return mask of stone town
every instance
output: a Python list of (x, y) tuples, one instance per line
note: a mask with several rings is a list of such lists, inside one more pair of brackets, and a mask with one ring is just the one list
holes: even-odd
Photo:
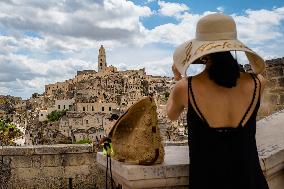
[[(110, 118), (112, 114), (120, 115), (131, 105), (144, 96), (150, 95), (154, 97), (157, 105), (158, 118), (158, 122), (164, 141), (177, 141), (186, 140), (187, 134), (185, 114), (180, 117), (178, 121), (172, 122), (167, 118), (165, 108), (166, 101), (169, 94), (169, 87), (171, 82), (171, 78), (167, 77), (147, 75), (144, 69), (120, 71), (115, 67), (107, 65), (105, 48), (100, 46), (97, 65), (99, 71), (89, 70), (77, 71), (77, 75), (73, 79), (46, 85), (44, 94), (40, 94), (34, 93), (30, 99), (22, 101), (20, 97), (0, 96), (1, 103), (0, 110), (0, 117), (7, 117), (15, 123), (25, 134), (16, 143), (20, 145), (41, 144), (74, 143), (84, 140), (93, 141), (97, 141), (103, 136), (110, 125)], [(268, 85), (263, 96), (260, 110), (258, 114), (258, 120), (280, 110), (284, 109), (284, 76), (283, 72), (284, 58), (279, 58), (266, 61), (267, 66), (264, 75), (268, 80)], [(65, 113), (59, 120), (50, 120), (46, 117), (54, 111)], [(250, 72), (250, 65), (245, 65), (243, 70)]]
[[(158, 109), (159, 124), (165, 140), (181, 140), (186, 139), (186, 135), (184, 127), (185, 119), (184, 115), (178, 122), (172, 122), (166, 117), (165, 107), (166, 101), (169, 94), (169, 86), (172, 78), (157, 76), (147, 75), (144, 68), (136, 70), (119, 71), (116, 67), (107, 65), (105, 48), (102, 45), (99, 50), (98, 61), (98, 71), (90, 70), (77, 71), (77, 75), (73, 79), (46, 85), (44, 94), (33, 94), (30, 99), (21, 101), (15, 105), (16, 113), (12, 115), (13, 122), (25, 129), (24, 144), (45, 144), (68, 143), (74, 143), (84, 140), (93, 141), (97, 141), (104, 135), (110, 124), (110, 118), (112, 114), (120, 115), (131, 105), (144, 96), (150, 95), (155, 98)], [(64, 114), (60, 119), (51, 121), (48, 119), (48, 115), (55, 111), (60, 112), (64, 112)]]
[[(0, 146), (0, 188), (105, 188), (105, 174), (106, 158), (91, 145), (64, 144), (59, 145), (53, 143), (64, 143), (80, 141), (84, 137), (94, 140), (104, 134), (104, 130), (107, 126), (110, 114), (115, 113), (119, 114), (141, 97), (148, 95), (153, 95), (158, 106), (159, 122), (162, 132), (168, 140), (175, 138), (170, 133), (180, 133), (181, 124), (185, 124), (184, 117), (177, 123), (180, 127), (175, 126), (166, 119), (165, 110), (165, 105), (170, 78), (149, 76), (145, 74), (145, 70), (119, 71), (114, 67), (107, 67), (104, 48), (100, 47), (99, 63), (98, 73), (92, 70), (80, 71), (75, 78), (64, 82), (47, 85), (43, 95), (33, 94), (31, 98), (27, 100), (9, 96), (0, 96), (0, 115), (2, 119), (10, 120), (19, 127), (26, 127), (26, 144), (55, 144), (53, 145), (40, 145), (20, 147), (10, 147)], [(271, 189), (282, 189), (284, 185), (284, 124), (284, 57), (266, 61), (266, 71), (264, 75), (268, 80), (258, 117), (256, 139), (261, 167)], [(189, 163), (188, 146), (179, 146), (165, 143), (165, 161), (162, 165), (145, 166), (124, 164), (114, 160), (112, 169), (115, 182), (124, 188), (188, 188)], [(49, 115), (55, 110), (59, 112), (66, 112), (59, 120), (50, 121)], [(245, 71), (250, 72), (250, 67), (245, 65)]]

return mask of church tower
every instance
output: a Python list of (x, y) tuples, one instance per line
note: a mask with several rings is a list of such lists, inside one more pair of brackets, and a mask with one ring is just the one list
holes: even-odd
[(98, 72), (104, 71), (105, 70), (107, 66), (106, 59), (105, 49), (102, 44), (99, 50), (98, 61)]

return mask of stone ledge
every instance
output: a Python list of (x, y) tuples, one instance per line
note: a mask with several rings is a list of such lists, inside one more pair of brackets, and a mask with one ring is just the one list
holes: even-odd
[[(112, 171), (114, 176), (118, 183), (122, 184), (126, 188), (144, 188), (163, 187), (168, 186), (166, 187), (186, 186), (188, 185), (189, 165), (189, 155), (188, 146), (165, 146), (165, 159), (164, 163), (150, 166), (135, 165), (131, 165), (116, 161), (117, 160), (112, 160)], [(106, 158), (101, 152), (97, 154), (97, 161), (105, 170), (106, 164)]]
[(271, 175), (272, 175), (282, 170), (284, 170), (284, 149), (282, 149), (282, 150), (269, 156), (270, 157), (260, 158), (263, 163), (264, 168), (263, 171), (265, 171), (268, 176)]
[(284, 123), (284, 110), (275, 113), (257, 122), (256, 138), (259, 156), (262, 169), (266, 178), (271, 189), (282, 189), (284, 182)]
[(58, 144), (54, 145), (44, 145), (24, 146), (19, 147), (15, 146), (4, 146), (0, 148), (0, 154), (1, 156), (5, 156), (30, 155), (39, 154), (37, 155), (46, 154), (61, 154), (80, 153), (92, 153), (93, 151), (93, 146), (89, 144)]
[(279, 171), (278, 169), (284, 169), (284, 114), (284, 110), (282, 110), (269, 116), (257, 122), (256, 139), (258, 148), (258, 152), (260, 159), (262, 165), (263, 171), (267, 172), (267, 176), (268, 175), (274, 174), (272, 170)]
[(33, 155), (35, 150), (34, 148), (36, 147), (32, 146), (26, 146), (22, 147), (10, 146), (3, 146), (0, 150), (0, 155), (5, 156), (7, 155), (12, 156), (24, 155), (25, 156)]

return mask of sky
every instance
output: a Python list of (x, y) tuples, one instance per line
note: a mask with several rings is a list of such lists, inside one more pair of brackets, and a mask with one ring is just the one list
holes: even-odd
[[(284, 57), (284, 0), (240, 0), (236, 1), (220, 0), (127, 0), (24, 0), (0, 0), (0, 95), (8, 95), (19, 96), (25, 99), (31, 97), (32, 93), (43, 93), (45, 84), (61, 82), (74, 77), (78, 70), (97, 69), (98, 50), (101, 45), (105, 46), (107, 57), (107, 64), (115, 66), (120, 70), (145, 68), (147, 74), (166, 76), (171, 76), (172, 55), (175, 48), (180, 44), (195, 37), (195, 29), (197, 21), (203, 16), (216, 12), (222, 12), (233, 17), (236, 21), (239, 39), (266, 59)], [(188, 72), (192, 74), (198, 73), (202, 68), (198, 66), (192, 66)], [(240, 56), (239, 62), (243, 64), (247, 61)]]

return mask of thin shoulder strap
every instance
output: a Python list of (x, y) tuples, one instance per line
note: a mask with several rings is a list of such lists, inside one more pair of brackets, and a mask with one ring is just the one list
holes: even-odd
[(242, 125), (243, 123), (243, 122), (245, 119), (253, 104), (255, 100), (257, 85), (257, 83), (255, 78), (253, 74), (251, 72), (250, 74), (254, 81), (254, 90), (252, 99), (250, 104), (248, 108), (247, 109), (247, 110), (244, 115), (239, 124), (239, 125), (244, 126)]
[(189, 92), (190, 86), (190, 75), (188, 78), (188, 90), (187, 88), (188, 96), (188, 111), (190, 107), (191, 106), (190, 99), (190, 90)]
[[(194, 94), (192, 88), (192, 77), (190, 76), (188, 80), (188, 84), (189, 90), (188, 89), (190, 96), (190, 98), (191, 96), (194, 103), (194, 106), (198, 113), (201, 117), (203, 120), (203, 121), (207, 122), (203, 115), (199, 109), (195, 100)], [(189, 98), (188, 97), (188, 102), (190, 106), (191, 104)]]
[(260, 101), (261, 95), (261, 87), (262, 89), (261, 83), (258, 77), (257, 78), (257, 74), (255, 77), (258, 81), (259, 85), (259, 90), (258, 101)]

